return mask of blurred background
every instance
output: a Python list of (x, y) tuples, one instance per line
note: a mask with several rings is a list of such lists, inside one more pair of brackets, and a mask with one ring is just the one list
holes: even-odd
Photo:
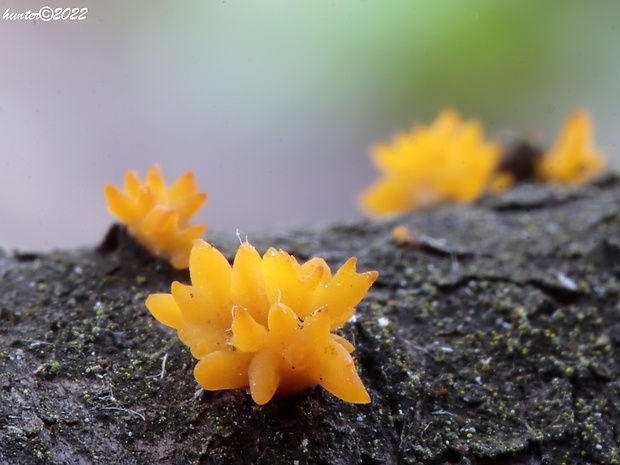
[[(151, 162), (160, 162), (169, 183), (188, 169), (195, 171), (199, 186), (210, 198), (195, 219), (223, 233), (263, 231), (362, 218), (354, 197), (378, 177), (368, 158), (369, 147), (419, 123), (429, 123), (447, 105), (456, 108), (464, 117), (480, 119), (491, 139), (535, 135), (551, 145), (566, 117), (576, 109), (587, 108), (593, 116), (597, 144), (616, 168), (620, 161), (618, 115), (620, 104), (620, 2), (509, 0), (502, 1), (326, 0), (131, 1), (77, 2), (88, 9), (85, 21), (0, 21), (0, 247), (10, 250), (50, 250), (98, 243), (114, 220), (107, 212), (102, 188), (106, 181), (121, 186), (126, 169), (136, 169), (142, 178)], [(1, 14), (40, 10), (46, 1), (0, 0)], [(54, 2), (51, 7), (71, 7), (77, 4)]]

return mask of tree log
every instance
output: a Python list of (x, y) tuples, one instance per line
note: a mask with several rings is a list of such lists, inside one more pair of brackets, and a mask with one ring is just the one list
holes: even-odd
[[(249, 239), (262, 253), (270, 246), (286, 250), (301, 260), (322, 255), (334, 269), (355, 254), (359, 271), (378, 270), (381, 276), (357, 308), (359, 314), (339, 332), (355, 345), (354, 359), (373, 401), (368, 405), (351, 405), (316, 387), (257, 406), (245, 390), (206, 392), (198, 387), (191, 373), (196, 362), (174, 332), (154, 320), (143, 303), (150, 292), (169, 292), (173, 280), (189, 283), (189, 276), (147, 255), (118, 225), (112, 228), (101, 247), (49, 253), (2, 253), (0, 266), (0, 463), (7, 464), (451, 464), (617, 464), (620, 460), (620, 366), (617, 353), (620, 342), (620, 180), (611, 175), (585, 187), (566, 189), (543, 185), (525, 185), (470, 206), (450, 206), (389, 220), (269, 233)], [(231, 259), (237, 247), (236, 237), (206, 236)], [(408, 240), (394, 240), (392, 228), (403, 225), (412, 233)]]

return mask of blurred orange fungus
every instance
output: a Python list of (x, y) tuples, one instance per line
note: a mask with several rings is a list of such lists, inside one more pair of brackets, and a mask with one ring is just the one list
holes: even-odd
[(190, 225), (189, 220), (200, 208), (206, 199), (208, 194), (197, 191), (193, 172), (187, 172), (169, 187), (167, 187), (160, 168), (155, 164), (149, 168), (144, 183), (133, 170), (126, 173), (124, 188), (121, 190), (110, 184), (105, 184), (104, 193), (108, 203), (108, 211), (126, 225), (129, 232), (138, 242), (156, 256), (169, 260), (173, 267), (179, 269), (188, 268), (190, 251), (194, 240), (202, 235), (207, 227), (203, 225)]
[(591, 120), (587, 112), (579, 111), (570, 116), (562, 128), (555, 146), (548, 151), (540, 160), (536, 166), (535, 171), (536, 177), (545, 182), (555, 182), (563, 184), (583, 184), (591, 180), (605, 165), (606, 161), (604, 156), (595, 149), (593, 142), (593, 133)]
[(379, 144), (372, 148), (372, 162), (384, 176), (359, 196), (359, 204), (364, 211), (371, 215), (383, 215), (409, 212), (433, 206), (446, 202), (468, 203), (474, 201), (484, 194), (500, 160), (500, 148), (495, 144), (485, 141), (482, 126), (476, 121), (462, 121), (454, 110), (444, 110), (431, 126), (416, 126), (410, 132), (398, 134), (392, 144)]

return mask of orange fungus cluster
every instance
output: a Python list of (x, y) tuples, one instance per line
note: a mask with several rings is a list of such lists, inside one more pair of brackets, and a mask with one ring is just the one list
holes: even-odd
[[(352, 403), (367, 403), (371, 400), (356, 370), (352, 357), (353, 344), (333, 331), (342, 327), (356, 312), (355, 308), (378, 277), (376, 270), (357, 274), (355, 257), (348, 260), (334, 275), (323, 258), (314, 258), (302, 264), (286, 252), (270, 248), (262, 257), (247, 241), (240, 244), (232, 265), (214, 246), (199, 239), (207, 227), (188, 223), (207, 198), (206, 193), (198, 192), (192, 172), (187, 172), (168, 188), (158, 166), (152, 165), (143, 183), (134, 171), (127, 172), (123, 190), (108, 184), (104, 189), (109, 211), (124, 223), (132, 236), (155, 255), (169, 260), (176, 269), (189, 268), (191, 285), (173, 282), (170, 293), (150, 294), (145, 304), (157, 321), (177, 330), (180, 340), (190, 347), (192, 355), (199, 360), (194, 370), (196, 380), (206, 390), (248, 388), (256, 404), (265, 404), (276, 394), (284, 394), (319, 385), (339, 398)], [(568, 119), (555, 146), (546, 153), (536, 149), (520, 160), (526, 170), (511, 168), (499, 145), (485, 140), (482, 127), (477, 121), (463, 121), (455, 111), (445, 110), (431, 126), (415, 126), (412, 131), (398, 135), (391, 144), (379, 144), (372, 149), (372, 160), (382, 174), (381, 178), (359, 197), (360, 206), (371, 215), (406, 213), (446, 202), (462, 203), (473, 202), (487, 192), (502, 192), (519, 180), (531, 179), (577, 185), (589, 181), (605, 164), (604, 157), (594, 148), (590, 118), (585, 112), (578, 112)], [(418, 244), (420, 240), (415, 232), (400, 225), (393, 230), (393, 238), (401, 245)]]
[(575, 113), (569, 117), (561, 131), (556, 144), (541, 159), (536, 167), (536, 177), (545, 182), (554, 182), (562, 184), (583, 184), (591, 180), (605, 165), (605, 157), (594, 148), (592, 124), (589, 115), (583, 111)]
[(249, 387), (253, 400), (259, 404), (265, 404), (277, 393), (288, 393), (319, 385), (343, 400), (354, 403), (367, 403), (371, 400), (357, 372), (350, 354), (354, 349), (351, 343), (334, 332), (355, 314), (355, 308), (379, 274), (375, 271), (356, 273), (356, 258), (350, 258), (333, 276), (324, 259), (314, 258), (301, 265), (287, 252), (270, 248), (262, 257), (247, 241), (241, 244), (231, 265), (216, 248), (199, 239), (192, 248), (189, 266), (192, 285), (173, 282), (170, 294), (150, 294), (145, 304), (158, 321), (177, 330), (180, 340), (190, 347), (192, 353), (199, 361), (193, 372), (198, 382), (206, 391)]
[(371, 215), (378, 215), (403, 213), (434, 206), (444, 202), (471, 202), (483, 195), (500, 160), (500, 149), (498, 145), (485, 141), (482, 127), (477, 121), (462, 121), (456, 111), (448, 110), (442, 112), (431, 126), (416, 126), (411, 132), (399, 134), (391, 144), (379, 144), (372, 149), (372, 161), (384, 176), (360, 196), (359, 201), (362, 208)]
[(106, 184), (104, 190), (109, 212), (125, 224), (130, 234), (147, 249), (156, 256), (169, 260), (173, 267), (179, 269), (188, 268), (189, 254), (194, 240), (202, 235), (207, 228), (202, 225), (192, 225), (188, 222), (200, 208), (207, 197), (207, 193), (197, 192), (194, 176), (192, 172), (187, 172), (169, 187), (166, 186), (164, 178), (158, 165), (151, 165), (143, 183), (133, 170), (126, 173), (124, 186), (122, 190), (110, 184)]
[[(499, 145), (485, 141), (481, 125), (475, 121), (461, 121), (457, 113), (446, 109), (431, 126), (417, 126), (407, 133), (399, 134), (391, 144), (378, 144), (372, 150), (372, 160), (383, 176), (359, 196), (359, 204), (364, 211), (372, 216), (405, 213), (435, 206), (442, 203), (468, 203), (476, 200), (487, 192), (497, 194), (510, 188), (518, 181), (514, 174), (502, 167), (503, 154)], [(538, 156), (527, 179), (564, 184), (582, 184), (591, 180), (605, 165), (605, 157), (594, 148), (590, 117), (585, 111), (579, 111), (568, 118), (554, 147)]]

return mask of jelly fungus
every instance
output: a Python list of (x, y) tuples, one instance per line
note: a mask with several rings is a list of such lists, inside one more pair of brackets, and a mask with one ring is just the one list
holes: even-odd
[(265, 404), (275, 395), (295, 392), (318, 384), (342, 400), (354, 403), (369, 403), (370, 398), (357, 372), (350, 354), (354, 349), (351, 343), (332, 331), (344, 325), (355, 313), (355, 308), (379, 275), (376, 271), (356, 273), (356, 257), (351, 258), (333, 275), (323, 258), (314, 258), (301, 265), (289, 253), (271, 248), (262, 256), (246, 241), (240, 245), (232, 266), (216, 248), (199, 239), (194, 244), (190, 257), (191, 286), (173, 282), (170, 294), (151, 294), (146, 301), (146, 306), (158, 321), (177, 330), (180, 340), (190, 347), (192, 355), (199, 360), (194, 371), (197, 382), (207, 391), (249, 387), (253, 400), (258, 404)]
[(536, 176), (543, 181), (564, 184), (583, 184), (591, 180), (605, 165), (605, 157), (594, 148), (592, 124), (589, 115), (584, 111), (579, 111), (570, 116), (563, 127), (555, 146), (548, 151), (540, 160), (536, 167)]
[(189, 225), (189, 220), (200, 208), (207, 198), (207, 193), (197, 192), (193, 171), (187, 172), (168, 188), (158, 165), (153, 165), (149, 168), (144, 183), (133, 170), (126, 173), (123, 191), (110, 184), (105, 185), (104, 191), (108, 204), (108, 211), (126, 225), (129, 232), (138, 242), (156, 256), (169, 260), (174, 268), (183, 269), (188, 267), (190, 251), (194, 240), (202, 235), (207, 227), (203, 225)]
[(359, 196), (359, 204), (364, 211), (371, 215), (380, 215), (404, 213), (434, 206), (446, 202), (470, 203), (476, 200), (484, 194), (500, 160), (500, 148), (496, 145), (485, 141), (482, 126), (476, 121), (462, 122), (456, 111), (444, 110), (430, 127), (422, 126), (414, 127), (411, 132), (398, 134), (392, 144), (378, 144), (372, 150), (372, 161), (384, 176)]

